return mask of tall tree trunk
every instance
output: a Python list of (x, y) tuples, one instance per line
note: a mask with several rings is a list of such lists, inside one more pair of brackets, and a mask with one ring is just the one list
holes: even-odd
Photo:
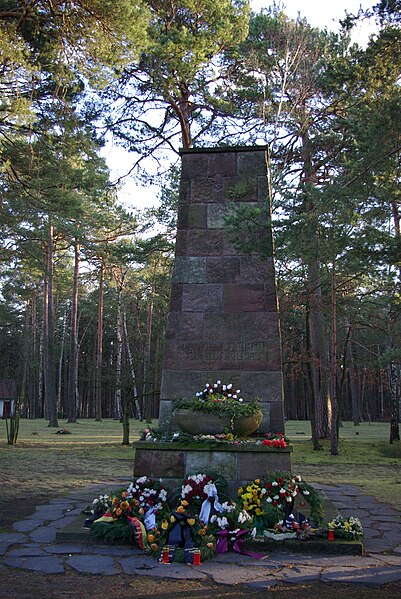
[(104, 274), (104, 262), (102, 259), (101, 262), (99, 276), (99, 289), (98, 312), (97, 339), (96, 361), (95, 388), (95, 421), (102, 421), (102, 377), (103, 355), (103, 296)]
[(54, 336), (54, 319), (53, 296), (53, 254), (54, 250), (53, 239), (53, 225), (50, 217), (49, 219), (49, 226), (47, 250), (46, 271), (46, 279), (47, 283), (46, 287), (47, 303), (46, 301), (47, 316), (45, 344), (46, 351), (45, 374), (45, 394), (47, 406), (49, 423), (49, 427), (58, 427), (57, 410), (57, 404), (55, 378), (55, 359)]
[[(150, 374), (151, 352), (151, 345), (153, 321), (153, 310), (155, 287), (155, 277), (153, 276), (149, 301), (147, 331), (146, 354), (144, 364), (145, 365), (144, 372), (144, 389), (143, 393), (145, 401), (145, 416), (147, 424), (152, 422), (151, 413), (151, 404), (149, 391), (150, 387), (149, 380)], [(154, 261), (154, 270), (153, 275), (155, 275), (156, 263)]]
[(336, 282), (336, 272), (335, 274), (336, 263), (333, 259), (331, 283), (331, 305), (332, 309), (331, 322), (331, 357), (330, 380), (331, 420), (330, 426), (331, 432), (331, 455), (338, 455), (338, 430), (337, 426), (338, 418), (337, 380), (337, 305)]
[(311, 427), (312, 444), (315, 451), (323, 449), (323, 446), (319, 443), (316, 422), (316, 413), (315, 408), (316, 404), (315, 393), (315, 386), (313, 382), (313, 371), (311, 363), (312, 355), (310, 341), (309, 307), (307, 305), (306, 316), (306, 346), (308, 358), (307, 363), (307, 376), (309, 392), (308, 394), (309, 400), (309, 408)]
[(121, 378), (122, 372), (122, 351), (123, 347), (122, 328), (122, 310), (121, 306), (122, 298), (122, 289), (120, 285), (118, 289), (117, 306), (117, 319), (116, 323), (117, 343), (116, 370), (116, 383), (114, 401), (114, 415), (116, 419), (121, 420), (122, 416), (122, 382)]
[(73, 284), (71, 310), (70, 335), (69, 361), (68, 364), (68, 397), (67, 401), (68, 409), (68, 422), (76, 422), (77, 418), (77, 398), (76, 394), (77, 384), (77, 368), (78, 360), (77, 343), (78, 321), (78, 284), (80, 257), (80, 244), (75, 240), (74, 249), (74, 267)]
[[(58, 363), (58, 375), (57, 398), (57, 409), (60, 413), (63, 404), (62, 399), (62, 391), (63, 385), (62, 376), (63, 372), (64, 350), (66, 334), (67, 321), (67, 317), (66, 313), (63, 314), (62, 329), (60, 348), (60, 353)], [(62, 411), (64, 412), (64, 408)]]
[(397, 364), (392, 360), (389, 366), (390, 390), (390, 405), (391, 409), (390, 424), (390, 444), (397, 440), (399, 441), (400, 439), (399, 421), (400, 415), (400, 403), (399, 390), (398, 373)]
[(127, 320), (126, 313), (124, 310), (123, 317), (124, 331), (124, 335), (128, 360), (132, 381), (132, 395), (134, 400), (134, 404), (137, 418), (141, 420), (143, 419), (143, 417), (140, 404), (138, 400), (138, 395), (136, 381), (136, 376), (132, 354), (131, 349), (129, 344), (129, 340), (127, 326)]

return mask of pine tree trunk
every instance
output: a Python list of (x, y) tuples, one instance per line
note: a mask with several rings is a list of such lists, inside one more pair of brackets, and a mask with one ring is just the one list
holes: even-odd
[(122, 398), (121, 380), (122, 368), (122, 346), (123, 342), (122, 335), (122, 311), (121, 307), (122, 295), (122, 290), (120, 286), (118, 290), (117, 307), (117, 319), (116, 323), (117, 343), (116, 370), (116, 384), (114, 402), (114, 415), (115, 419), (121, 420), (122, 416), (122, 406), (121, 402)]
[(103, 354), (103, 295), (104, 273), (104, 263), (102, 259), (101, 263), (99, 277), (99, 289), (98, 312), (97, 341), (96, 361), (95, 388), (95, 421), (102, 421), (102, 376)]
[(47, 316), (45, 344), (46, 351), (45, 355), (46, 361), (44, 365), (45, 369), (45, 394), (47, 406), (49, 423), (49, 427), (58, 427), (57, 410), (57, 404), (55, 378), (55, 359), (54, 336), (53, 277), (53, 254), (54, 250), (53, 241), (53, 225), (49, 217), (49, 230), (47, 250), (47, 261), (46, 276), (47, 284), (46, 288), (47, 302), (46, 301)]
[(67, 401), (68, 407), (68, 422), (76, 422), (77, 418), (77, 404), (76, 399), (77, 377), (77, 365), (78, 361), (77, 356), (78, 309), (78, 282), (80, 258), (80, 245), (75, 241), (74, 248), (74, 267), (73, 284), (71, 310), (70, 335), (69, 361), (68, 364), (68, 397)]
[(400, 414), (400, 404), (399, 389), (398, 378), (397, 365), (392, 361), (389, 366), (390, 386), (390, 402), (391, 414), (390, 419), (390, 444), (397, 440), (400, 440), (399, 420)]
[(338, 421), (338, 410), (337, 387), (337, 306), (336, 285), (335, 262), (333, 259), (331, 288), (332, 300), (332, 311), (331, 320), (332, 324), (331, 329), (331, 358), (330, 379), (331, 421), (330, 425), (331, 433), (331, 455), (338, 455), (338, 429), (337, 425)]

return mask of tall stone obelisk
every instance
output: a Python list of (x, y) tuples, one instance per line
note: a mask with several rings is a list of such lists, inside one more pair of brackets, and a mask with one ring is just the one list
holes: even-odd
[[(178, 223), (173, 280), (166, 335), (159, 419), (159, 427), (164, 430), (175, 429), (172, 413), (173, 402), (176, 396), (190, 398), (208, 382), (212, 384), (219, 379), (240, 389), (245, 400), (259, 396), (264, 418), (259, 432), (272, 432), (283, 431), (284, 425), (280, 338), (273, 257), (261, 258), (259, 254), (249, 254), (232, 246), (224, 227), (224, 219), (234, 204), (259, 207), (264, 224), (270, 222), (267, 179), (266, 147), (255, 147), (182, 150), (182, 171), (179, 196)], [(271, 244), (271, 236), (267, 235), (267, 243)]]

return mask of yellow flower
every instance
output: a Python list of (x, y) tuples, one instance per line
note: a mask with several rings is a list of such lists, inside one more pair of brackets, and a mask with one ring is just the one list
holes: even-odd
[(116, 515), (119, 516), (122, 514), (122, 510), (119, 508), (117, 508), (116, 511)]
[(158, 545), (156, 543), (152, 543), (151, 546), (152, 551), (154, 551), (158, 549)]
[(260, 479), (255, 479), (255, 483), (259, 485), (260, 483)]
[[(161, 527), (163, 530), (167, 530), (169, 525), (168, 526), (168, 522), (164, 520), (161, 525)], [(175, 519), (174, 516), (171, 517), (174, 518), (174, 520), (170, 520), (172, 521), (176, 520)]]
[(153, 542), (155, 539), (154, 535), (152, 534), (148, 534), (148, 540), (149, 542)]
[(206, 534), (206, 530), (203, 528), (204, 529), (200, 529), (198, 532), (198, 534), (202, 536)]
[(176, 519), (172, 514), (170, 517), (170, 521), (173, 522), (177, 521), (176, 520)]
[(238, 492), (237, 492), (239, 496), (243, 494), (243, 489), (241, 486), (238, 490)]
[(129, 508), (130, 507), (128, 502), (126, 501), (122, 501), (120, 505), (121, 509), (124, 510), (128, 510)]
[(181, 505), (177, 507), (176, 512), (179, 513), (183, 513), (185, 510), (184, 506), (182, 505)]
[(210, 549), (211, 549), (215, 546), (214, 545), (212, 542), (208, 542), (210, 543), (207, 543), (207, 547)]
[(193, 518), (189, 518), (188, 520), (188, 524), (191, 526), (193, 526), (195, 523), (195, 519)]
[(188, 507), (187, 506), (189, 505), (188, 501), (184, 500), (181, 501), (182, 506)]

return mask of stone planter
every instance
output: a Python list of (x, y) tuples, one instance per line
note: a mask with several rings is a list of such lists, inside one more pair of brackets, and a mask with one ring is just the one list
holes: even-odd
[(179, 409), (174, 412), (175, 421), (180, 430), (186, 433), (193, 435), (209, 434), (213, 435), (222, 433), (227, 430), (238, 436), (245, 437), (250, 435), (258, 428), (262, 421), (263, 415), (261, 410), (250, 416), (242, 416), (232, 419), (226, 415), (221, 416), (213, 413), (206, 413), (198, 412), (187, 409)]

